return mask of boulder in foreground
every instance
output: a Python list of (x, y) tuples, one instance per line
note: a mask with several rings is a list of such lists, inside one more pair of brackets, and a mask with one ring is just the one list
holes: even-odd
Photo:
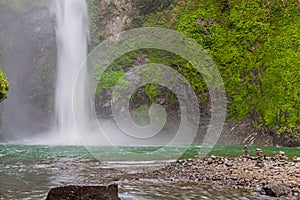
[(46, 200), (80, 200), (84, 199), (85, 200), (120, 200), (119, 196), (118, 195), (118, 185), (112, 184), (114, 185), (106, 185), (108, 186), (102, 185), (70, 185), (66, 186), (58, 187), (51, 189), (47, 196)]

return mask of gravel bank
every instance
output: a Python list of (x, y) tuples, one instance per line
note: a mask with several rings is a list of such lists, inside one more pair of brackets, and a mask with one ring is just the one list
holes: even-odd
[[(261, 149), (257, 149), (257, 156), (249, 156), (247, 153), (247, 149), (243, 156), (233, 158), (214, 156), (203, 158), (198, 158), (178, 160), (163, 168), (149, 172), (136, 174), (132, 175), (132, 178), (145, 178), (158, 179), (171, 182), (180, 181), (210, 183), (224, 186), (228, 186), (237, 189), (243, 189), (258, 193), (276, 197), (286, 197), (289, 199), (300, 199), (300, 157), (294, 157), (292, 161), (288, 161), (284, 152), (279, 152), (275, 157), (268, 157), (264, 156)], [(127, 178), (130, 178), (130, 174)]]

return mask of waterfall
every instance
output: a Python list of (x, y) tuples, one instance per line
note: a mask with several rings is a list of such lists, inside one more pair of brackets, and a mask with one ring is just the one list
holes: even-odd
[[(88, 79), (88, 74), (86, 61), (87, 53), (87, 48), (89, 37), (89, 30), (87, 4), (86, 4), (85, 0), (53, 0), (53, 9), (52, 11), (56, 18), (56, 28), (55, 26), (57, 49), (57, 76), (55, 94), (55, 122), (53, 131), (58, 138), (64, 144), (78, 144), (80, 143), (76, 134), (75, 127), (87, 127), (88, 122), (89, 110), (88, 102), (89, 98)], [(75, 111), (77, 116), (81, 117), (75, 121), (80, 121), (80, 124), (76, 124), (73, 118)]]

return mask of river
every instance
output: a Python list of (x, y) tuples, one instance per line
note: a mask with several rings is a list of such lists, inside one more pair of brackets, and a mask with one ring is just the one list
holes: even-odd
[[(152, 158), (149, 161), (147, 158), (155, 147), (126, 147), (122, 148), (108, 147), (98, 147), (98, 154), (104, 158), (103, 160), (95, 159), (83, 146), (37, 146), (4, 144), (0, 144), (0, 199), (45, 199), (49, 190), (54, 187), (70, 184), (96, 184), (111, 183), (116, 182), (119, 186), (119, 192), (120, 198), (125, 200), (156, 199), (230, 199), (272, 199), (274, 198), (227, 188), (208, 185), (179, 182), (174, 183), (152, 179), (127, 180), (124, 176), (125, 174), (145, 171), (162, 167), (170, 162), (168, 158), (168, 152), (165, 153), (165, 159), (156, 160)], [(210, 153), (215, 155), (234, 156), (243, 154), (243, 147), (235, 146), (216, 146)], [(200, 147), (194, 146), (189, 148), (184, 157), (192, 157), (197, 156), (197, 152)], [(279, 148), (287, 153), (290, 157), (299, 154), (299, 149), (285, 148)], [(280, 149), (275, 147), (262, 147), (267, 155), (274, 155)], [(250, 153), (254, 153), (255, 147), (249, 147)], [(177, 150), (175, 147), (169, 151)]]

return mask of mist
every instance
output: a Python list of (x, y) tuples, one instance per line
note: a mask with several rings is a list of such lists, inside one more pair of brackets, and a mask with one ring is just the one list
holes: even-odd
[[(1, 59), (2, 67), (10, 83), (10, 89), (8, 99), (1, 103), (2, 111), (2, 131), (1, 136), (3, 141), (7, 141), (20, 140), (46, 131), (49, 127), (51, 123), (51, 115), (52, 109), (49, 105), (53, 104), (51, 98), (54, 91), (53, 87), (55, 59), (51, 58), (55, 53), (55, 40), (52, 19), (48, 10), (48, 2), (43, 0), (16, 0), (18, 1), (0, 2), (0, 39)], [(50, 65), (54, 67), (46, 67)]]

